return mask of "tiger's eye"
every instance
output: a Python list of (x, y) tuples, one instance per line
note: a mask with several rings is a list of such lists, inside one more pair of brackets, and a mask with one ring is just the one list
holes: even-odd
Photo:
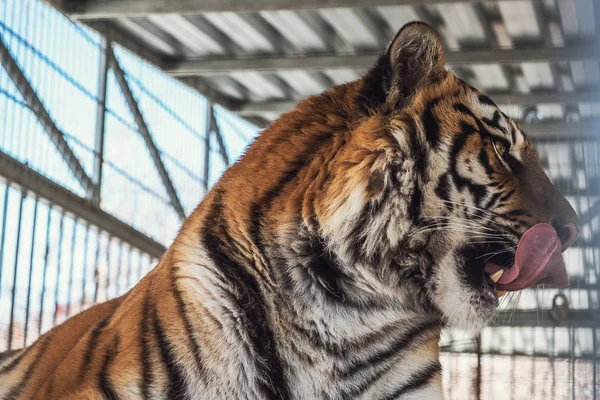
[(497, 151), (499, 155), (503, 157), (507, 155), (508, 151), (508, 146), (507, 148), (506, 144), (500, 141), (496, 141), (495, 143), (496, 151)]

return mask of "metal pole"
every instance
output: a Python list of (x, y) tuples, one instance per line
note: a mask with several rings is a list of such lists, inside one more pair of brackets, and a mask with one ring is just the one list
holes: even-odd
[(162, 161), (160, 153), (151, 135), (127, 81), (124, 72), (120, 66), (110, 46), (107, 50), (109, 57), (109, 61), (120, 88), (136, 122), (140, 133), (145, 142), (155, 166), (169, 196), (172, 206), (182, 221), (185, 219), (185, 213), (169, 175)]
[(55, 290), (54, 296), (55, 306), (54, 314), (53, 319), (53, 326), (56, 326), (57, 324), (59, 305), (59, 291), (61, 270), (62, 256), (62, 249), (64, 233), (64, 222), (65, 216), (62, 212), (60, 221), (59, 230), (57, 263), (57, 270)]
[(107, 79), (109, 63), (108, 60), (108, 50), (110, 43), (107, 38), (102, 37), (99, 67), (98, 92), (96, 116), (94, 159), (94, 166), (92, 179), (94, 184), (94, 190), (92, 196), (92, 203), (97, 206), (100, 203), (103, 163), (105, 131), (105, 120), (107, 89)]
[(38, 336), (41, 336), (42, 332), (42, 323), (44, 311), (44, 300), (46, 287), (48, 264), (49, 260), (50, 246), (50, 231), (52, 211), (52, 205), (50, 205), (48, 209), (47, 225), (46, 230), (46, 242), (44, 260), (44, 265), (42, 281), (42, 287), (40, 299), (40, 310), (39, 319)]
[[(106, 249), (106, 265), (105, 288), (105, 300), (107, 300), (111, 299), (109, 292), (109, 289), (111, 285), (111, 275), (110, 277), (111, 269), (111, 264), (110, 260), (111, 254), (111, 246), (112, 238), (110, 235), (108, 238)], [(115, 285), (116, 287), (116, 283), (115, 281)]]
[(8, 202), (9, 188), (10, 187), (8, 183), (6, 183), (4, 197), (4, 202), (2, 218), (2, 226), (0, 242), (0, 298), (1, 300), (2, 284), (1, 286), (2, 279), (2, 275), (4, 256), (4, 252), (6, 237), (7, 213)]
[(73, 276), (75, 261), (74, 263), (75, 253), (76, 241), (77, 225), (77, 221), (75, 218), (73, 221), (73, 229), (71, 241), (71, 245), (70, 264), (68, 279), (68, 294), (66, 308), (66, 312), (68, 318), (71, 314), (72, 293), (73, 289)]
[(475, 396), (476, 400), (481, 400), (481, 381), (482, 377), (481, 364), (481, 336), (477, 335), (475, 339), (476, 345), (477, 358), (477, 362), (475, 382)]
[(95, 263), (94, 276), (94, 291), (93, 304), (96, 304), (98, 302), (99, 290), (100, 280), (99, 271), (100, 253), (101, 237), (101, 233), (102, 232), (98, 231), (96, 243)]
[(212, 129), (218, 142), (219, 148), (220, 153), (226, 166), (229, 166), (229, 159), (223, 138), (218, 124), (216, 119), (214, 106), (209, 103), (209, 109)]
[(32, 279), (33, 271), (36, 236), (37, 219), (39, 200), (36, 196), (34, 206), (33, 221), (30, 257), (29, 262), (29, 271), (27, 291), (27, 297), (26, 310), (24, 332), (23, 347), (27, 346), (27, 341), (29, 322), (29, 317), (31, 298)]
[(82, 294), (80, 306), (80, 310), (83, 310), (85, 306), (86, 293), (87, 281), (88, 256), (89, 242), (89, 236), (90, 226), (89, 222), (86, 226), (86, 230), (84, 242), (83, 256), (84, 258), (83, 263)]
[(205, 132), (205, 147), (204, 180), (204, 185), (205, 191), (207, 194), (209, 189), (210, 169), (210, 160), (211, 146), (212, 124), (213, 119), (212, 114), (212, 104), (208, 102), (207, 119), (207, 128)]
[(20, 244), (21, 244), (20, 239), (22, 224), (23, 205), (26, 196), (24, 192), (22, 192), (20, 202), (18, 214), (15, 253), (13, 275), (12, 293), (10, 315), (8, 334), (8, 350), (12, 350), (14, 319), (15, 305), (16, 295), (19, 258)]

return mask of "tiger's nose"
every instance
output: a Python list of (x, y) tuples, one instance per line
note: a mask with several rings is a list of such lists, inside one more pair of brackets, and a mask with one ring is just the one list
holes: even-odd
[(573, 222), (562, 223), (556, 218), (552, 221), (552, 225), (556, 231), (558, 236), (561, 241), (562, 245), (562, 250), (563, 252), (569, 247), (578, 239), (580, 234), (579, 227)]

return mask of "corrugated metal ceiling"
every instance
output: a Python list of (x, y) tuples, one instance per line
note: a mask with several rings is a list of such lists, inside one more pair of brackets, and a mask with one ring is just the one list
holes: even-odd
[[(516, 58), (510, 62), (494, 63), (494, 50), (564, 47), (595, 43), (596, 35), (593, 0), (508, 0), (479, 2), (430, 2), (426, 5), (408, 5), (353, 8), (332, 8), (309, 10), (254, 10), (257, 12), (157, 13), (152, 12), (116, 15), (104, 20), (104, 26), (90, 20), (91, 27), (115, 28), (128, 39), (152, 50), (158, 61), (168, 60), (175, 66), (179, 61), (225, 59), (266, 59), (265, 63), (278, 56), (299, 57), (326, 55), (372, 55), (381, 50), (396, 31), (405, 23), (414, 20), (422, 20), (434, 26), (441, 34), (448, 51), (467, 51), (471, 49), (492, 49), (485, 59), (451, 68), (460, 76), (483, 90), (500, 94), (556, 92), (556, 103), (542, 106), (544, 118), (563, 118), (566, 105), (559, 95), (563, 92), (574, 93), (596, 89), (600, 84), (600, 71), (597, 56), (586, 60), (551, 60), (539, 59), (523, 62)], [(245, 109), (248, 104), (262, 104), (259, 112), (246, 111), (243, 115), (257, 121), (266, 122), (281, 112), (284, 106), (310, 95), (318, 93), (331, 85), (357, 78), (368, 67), (350, 68), (345, 65), (318, 65), (306, 70), (281, 68), (275, 64), (258, 72), (250, 67), (207, 74), (200, 70), (178, 71), (177, 76), (184, 79), (189, 74), (202, 82), (218, 100), (231, 108)], [(571, 108), (589, 109), (584, 104), (571, 100)]]

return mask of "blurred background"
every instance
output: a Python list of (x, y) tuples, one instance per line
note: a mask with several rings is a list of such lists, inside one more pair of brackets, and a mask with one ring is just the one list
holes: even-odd
[(123, 294), (151, 269), (174, 237), (183, 219), (263, 127), (304, 97), (358, 77), (373, 63), (376, 55), (404, 23), (419, 19), (435, 27), (445, 41), (447, 68), (491, 96), (505, 112), (521, 122), (534, 141), (546, 172), (579, 213), (583, 227), (582, 238), (564, 254), (572, 283), (565, 291), (543, 286), (503, 298), (499, 318), (478, 337), (460, 331), (445, 331), (441, 342), (445, 389), (448, 399), (600, 399), (600, 2), (589, 0), (460, 1), (378, 0), (185, 0), (0, 0), (0, 352), (30, 344), (42, 333), (90, 305)]

